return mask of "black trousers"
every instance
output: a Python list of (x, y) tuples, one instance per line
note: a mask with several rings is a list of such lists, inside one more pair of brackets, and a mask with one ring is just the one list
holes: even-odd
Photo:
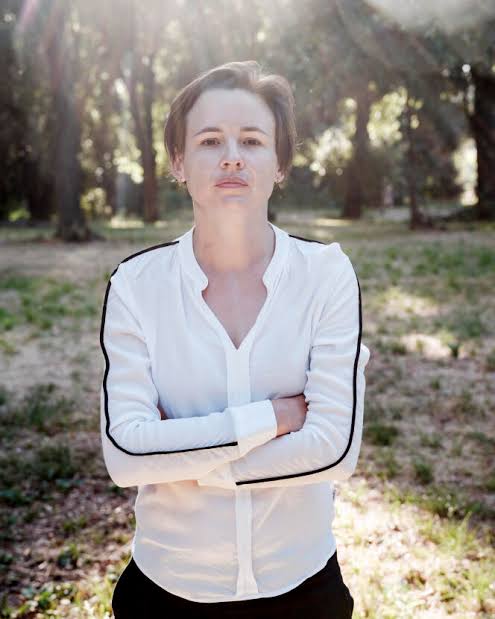
[(278, 596), (237, 601), (206, 603), (194, 602), (172, 594), (156, 584), (143, 574), (132, 558), (120, 576), (113, 591), (112, 604), (115, 619), (156, 619), (175, 618), (180, 616), (173, 611), (187, 612), (187, 616), (196, 619), (245, 619), (249, 618), (264, 619), (279, 617), (286, 619), (351, 619), (354, 605), (354, 600), (343, 580), (337, 556), (336, 550), (325, 567), (293, 589)]

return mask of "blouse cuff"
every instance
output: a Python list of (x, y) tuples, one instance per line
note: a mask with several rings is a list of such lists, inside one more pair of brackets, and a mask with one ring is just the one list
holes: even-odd
[(235, 406), (229, 407), (231, 412), (238, 444), (239, 446), (239, 457), (243, 456), (251, 450), (256, 447), (266, 443), (277, 436), (278, 426), (276, 416), (271, 399), (266, 399), (239, 406)]

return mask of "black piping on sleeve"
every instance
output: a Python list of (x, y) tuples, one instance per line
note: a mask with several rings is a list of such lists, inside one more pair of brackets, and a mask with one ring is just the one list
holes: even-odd
[(126, 454), (134, 456), (143, 456), (159, 454), (176, 453), (198, 451), (202, 451), (210, 449), (217, 449), (225, 447), (234, 447), (238, 445), (237, 441), (216, 445), (175, 450), (151, 451), (137, 453), (124, 448), (114, 439), (109, 430), (110, 426), (110, 420), (108, 406), (107, 378), (110, 371), (110, 360), (104, 342), (104, 334), (107, 303), (108, 297), (112, 283), (111, 278), (117, 271), (121, 263), (126, 262), (146, 252), (178, 243), (179, 241), (175, 241), (167, 242), (152, 246), (139, 251), (123, 259), (111, 274), (107, 284), (103, 303), (100, 333), (100, 344), (105, 360), (105, 367), (102, 387), (104, 394), (104, 406), (106, 421), (105, 434), (114, 446)]
[(352, 415), (350, 433), (347, 445), (342, 454), (339, 458), (327, 465), (319, 468), (308, 471), (285, 475), (247, 480), (236, 481), (236, 486), (260, 483), (286, 479), (296, 478), (316, 474), (330, 469), (337, 466), (345, 458), (351, 447), (353, 439), (354, 433), (356, 415), (357, 393), (357, 373), (361, 348), (362, 330), (362, 315), (361, 292), (359, 280), (354, 270), (358, 286), (359, 302), (359, 327), (353, 371), (353, 398)]

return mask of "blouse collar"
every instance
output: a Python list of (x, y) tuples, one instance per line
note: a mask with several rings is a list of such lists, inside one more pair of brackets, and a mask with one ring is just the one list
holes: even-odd
[[(193, 234), (195, 227), (195, 223), (188, 231), (179, 238), (178, 252), (181, 266), (191, 278), (195, 287), (202, 291), (208, 286), (208, 278), (200, 266), (194, 253), (193, 246)], [(262, 279), (268, 291), (272, 288), (281, 272), (286, 260), (289, 244), (289, 236), (287, 232), (269, 221), (268, 222), (275, 234), (275, 246), (273, 255), (264, 273)]]

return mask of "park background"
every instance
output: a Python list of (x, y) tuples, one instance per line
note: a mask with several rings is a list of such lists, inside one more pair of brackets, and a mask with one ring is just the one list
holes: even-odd
[(295, 96), (299, 144), (290, 178), (275, 188), (269, 203), (269, 219), (292, 234), (327, 242), (338, 241), (352, 260), (362, 288), (363, 342), (370, 348), (362, 451), (354, 477), (337, 486), (335, 530), (343, 576), (355, 599), (354, 618), (413, 619), (493, 617), (495, 613), (495, 468), (494, 464), (495, 344), (495, 5), (481, 0), (396, 1), (390, 0), (213, 0), (209, 2), (186, 0), (2, 0), (0, 7), (0, 40), (4, 75), (0, 83), (0, 145), (3, 153), (0, 192), (0, 617), (111, 617), (111, 592), (130, 555), (135, 490), (114, 486), (104, 468), (99, 437), (99, 392), (105, 364), (98, 340), (103, 299), (109, 275), (123, 258), (141, 249), (176, 238), (193, 224), (190, 196), (171, 176), (163, 142), (164, 123), (174, 94), (201, 72), (231, 60), (256, 60), (268, 71), (288, 78)]

